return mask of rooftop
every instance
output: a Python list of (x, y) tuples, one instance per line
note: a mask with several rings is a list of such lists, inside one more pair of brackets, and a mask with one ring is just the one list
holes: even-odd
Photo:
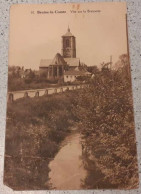
[(60, 53), (57, 53), (51, 63), (51, 65), (66, 65), (66, 62)]
[(66, 33), (67, 34), (65, 34), (61, 37), (70, 36), (75, 36), (70, 32), (70, 28), (68, 26), (68, 29)]
[(64, 59), (67, 63), (68, 65), (74, 67), (72, 66), (76, 67), (80, 65), (80, 59), (78, 58), (64, 58)]
[(86, 71), (72, 70), (68, 70), (70, 71), (67, 71), (63, 74), (66, 75), (72, 75), (83, 76), (90, 75), (90, 73)]
[(52, 59), (42, 59), (40, 62), (40, 66), (38, 66), (43, 68), (44, 67), (49, 67), (51, 65), (67, 65), (67, 63), (64, 59), (60, 53), (57, 53), (52, 61)]

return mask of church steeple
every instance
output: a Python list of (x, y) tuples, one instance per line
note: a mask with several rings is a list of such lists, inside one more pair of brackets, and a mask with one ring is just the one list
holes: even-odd
[(68, 32), (70, 32), (70, 29), (68, 24)]
[(67, 32), (66, 34), (62, 36), (62, 56), (65, 58), (76, 58), (76, 46), (75, 37), (70, 31), (69, 25), (68, 27)]

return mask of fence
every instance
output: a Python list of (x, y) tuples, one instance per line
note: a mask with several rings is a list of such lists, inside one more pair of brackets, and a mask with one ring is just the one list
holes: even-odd
[(18, 91), (12, 92), (8, 92), (7, 99), (8, 102), (11, 103), (16, 100), (20, 98), (24, 98), (35, 97), (37, 98), (41, 96), (47, 95), (60, 93), (70, 90), (74, 90), (83, 88), (87, 86), (88, 85), (74, 85), (72, 86), (64, 86), (56, 88), (48, 88), (44, 89), (30, 90)]

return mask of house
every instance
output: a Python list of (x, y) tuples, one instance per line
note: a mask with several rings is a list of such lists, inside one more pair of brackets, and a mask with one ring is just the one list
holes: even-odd
[(82, 78), (91, 76), (91, 72), (90, 74), (88, 71), (77, 68), (73, 69), (75, 70), (70, 70), (65, 72), (64, 75), (64, 82), (73, 82), (77, 80), (77, 79), (81, 77)]

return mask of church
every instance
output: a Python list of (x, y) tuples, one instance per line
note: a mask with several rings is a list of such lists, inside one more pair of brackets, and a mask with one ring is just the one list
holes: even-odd
[[(75, 81), (75, 79), (77, 76), (89, 74), (88, 73), (80, 62), (80, 59), (76, 57), (76, 39), (74, 35), (70, 32), (70, 28), (68, 27), (67, 33), (62, 36), (62, 45), (61, 54), (59, 53), (56, 54), (54, 58), (55, 59), (43, 59), (40, 61), (39, 72), (40, 70), (40, 75), (44, 74), (48, 80), (59, 80), (61, 79), (66, 82), (71, 81), (69, 82)], [(69, 79), (69, 75), (71, 76)], [(73, 76), (73, 80), (72, 78)]]

